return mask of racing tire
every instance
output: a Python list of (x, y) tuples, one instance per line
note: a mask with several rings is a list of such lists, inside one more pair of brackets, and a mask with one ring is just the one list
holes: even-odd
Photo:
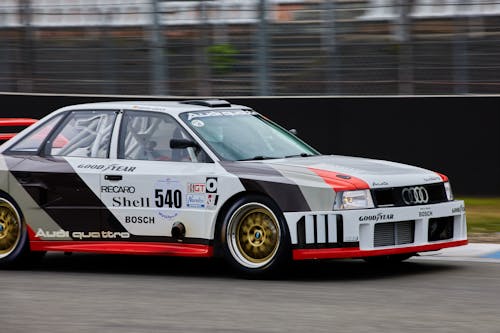
[(285, 219), (277, 205), (268, 197), (257, 195), (248, 195), (237, 200), (230, 206), (223, 218), (221, 229), (221, 242), (224, 258), (236, 272), (250, 278), (259, 277), (269, 277), (277, 274), (291, 261), (291, 250), (289, 234)]
[(0, 197), (0, 268), (13, 268), (22, 267), (27, 264), (31, 264), (41, 259), (46, 252), (31, 252), (30, 249), (27, 228), (19, 208), (10, 200), (4, 197)]
[(366, 257), (362, 259), (366, 261), (371, 264), (392, 265), (397, 264), (408, 259), (413, 256), (417, 254), (413, 253), (409, 253), (407, 254), (388, 255), (382, 256), (378, 256)]

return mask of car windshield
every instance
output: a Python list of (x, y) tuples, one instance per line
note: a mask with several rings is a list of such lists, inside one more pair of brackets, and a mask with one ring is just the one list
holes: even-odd
[(316, 150), (309, 146), (286, 130), (255, 112), (250, 110), (216, 110), (212, 111), (188, 112), (180, 114), (181, 118), (222, 160), (238, 161), (247, 160), (256, 160), (302, 156), (320, 155)]

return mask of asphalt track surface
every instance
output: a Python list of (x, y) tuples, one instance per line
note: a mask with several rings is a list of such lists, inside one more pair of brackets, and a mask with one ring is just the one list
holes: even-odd
[(109, 255), (78, 255), (49, 254), (41, 263), (29, 269), (0, 271), (0, 333), (29, 332), (121, 332), (344, 332), (500, 332), (500, 262), (485, 262), (412, 259), (395, 267), (383, 267), (370, 265), (359, 260), (341, 260), (318, 263), (301, 263), (292, 265), (290, 272), (276, 278), (264, 280), (252, 280), (239, 277), (219, 261), (194, 259)]

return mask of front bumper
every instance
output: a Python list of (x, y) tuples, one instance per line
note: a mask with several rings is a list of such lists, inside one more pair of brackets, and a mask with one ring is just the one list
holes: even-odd
[(466, 215), (463, 201), (452, 201), (438, 204), (404, 207), (396, 207), (343, 211), (311, 212), (301, 212), (285, 213), (290, 233), (294, 260), (340, 258), (350, 258), (402, 254), (439, 250), (443, 248), (467, 245)]

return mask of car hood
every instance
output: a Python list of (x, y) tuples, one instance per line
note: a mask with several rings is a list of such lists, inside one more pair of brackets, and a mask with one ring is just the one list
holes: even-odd
[(320, 155), (322, 156), (302, 157), (282, 159), (264, 160), (259, 162), (272, 167), (279, 171), (289, 174), (293, 174), (297, 177), (309, 175), (313, 172), (321, 177), (327, 182), (334, 180), (340, 184), (346, 182), (358, 188), (367, 188), (366, 184), (371, 188), (397, 187), (402, 186), (435, 183), (444, 181), (438, 173), (425, 169), (404, 164), (387, 161), (364, 158), (335, 155)]

